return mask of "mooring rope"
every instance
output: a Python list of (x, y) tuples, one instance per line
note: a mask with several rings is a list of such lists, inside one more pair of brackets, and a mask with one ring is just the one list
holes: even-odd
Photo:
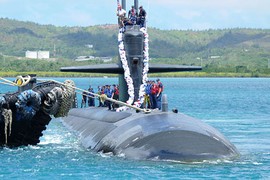
[[(145, 113), (149, 113), (152, 111), (148, 109), (143, 109), (139, 107), (125, 103), (125, 102), (114, 100), (116, 99), (109, 98), (105, 95), (101, 95), (90, 92), (83, 89), (81, 89), (75, 86), (69, 85), (71, 84), (67, 84), (54, 80), (37, 80), (42, 82), (47, 81), (49, 81), (57, 83), (66, 87), (73, 88), (76, 90), (83, 92), (86, 92), (96, 97), (100, 98), (104, 100), (107, 100), (116, 104), (128, 107)], [(16, 78), (24, 78), (22, 81), (22, 83), (15, 83), (4, 78), (0, 77), (0, 79), (9, 83), (8, 85), (14, 86), (18, 86), (20, 87), (25, 85), (29, 82), (31, 78), (30, 76), (25, 77), (27, 78), (21, 77), (23, 76), (19, 76)], [(18, 82), (18, 81), (19, 80), (15, 81)], [(28, 78), (30, 77), (30, 79)]]
[[(81, 89), (75, 86), (74, 87), (63, 83), (55, 80), (37, 80), (40, 81), (50, 81), (60, 84), (60, 85), (69, 86), (81, 92), (86, 92), (96, 97), (100, 98), (105, 101), (106, 100), (107, 100), (116, 104), (129, 107), (130, 108), (132, 108), (136, 110), (141, 111), (145, 113), (149, 113), (152, 111), (148, 109), (144, 109), (131, 105), (130, 105), (124, 102), (115, 100), (116, 99), (109, 98), (105, 95), (103, 94), (101, 95), (87, 91), (83, 89)], [(88, 97), (89, 97), (89, 95), (85, 95)]]
[(4, 81), (2, 82), (0, 81), (1, 84), (9, 85), (13, 86), (17, 86), (21, 87), (26, 85), (30, 82), (31, 78), (32, 77), (28, 75), (24, 77), (22, 76), (17, 76), (15, 82), (9, 80), (4, 78), (0, 77), (0, 80)]
[(1, 85), (2, 84), (13, 86), (17, 86), (17, 84), (7, 79), (0, 77), (0, 80), (5, 81), (3, 82), (0, 81)]

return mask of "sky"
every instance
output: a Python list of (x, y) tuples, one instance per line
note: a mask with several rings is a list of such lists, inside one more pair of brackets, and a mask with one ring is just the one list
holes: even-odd
[[(159, 29), (168, 30), (176, 29), (179, 30), (201, 30), (214, 29), (237, 28), (255, 28), (270, 29), (270, 0), (139, 0), (139, 4), (143, 6), (147, 13), (147, 21), (148, 27), (154, 27)], [(58, 26), (89, 26), (105, 24), (116, 24), (117, 20), (116, 16), (117, 0), (33, 0), (0, 0), (0, 17), (33, 22), (40, 24), (50, 24)], [(134, 0), (127, 0), (127, 10), (129, 10)]]

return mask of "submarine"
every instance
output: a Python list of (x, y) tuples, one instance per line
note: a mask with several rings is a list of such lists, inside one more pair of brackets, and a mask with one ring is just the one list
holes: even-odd
[[(72, 131), (76, 132), (80, 137), (83, 146), (97, 152), (111, 153), (133, 159), (143, 159), (166, 160), (188, 162), (233, 158), (240, 155), (236, 147), (232, 144), (216, 129), (197, 119), (178, 112), (177, 110), (169, 111), (168, 108), (167, 95), (163, 95), (161, 110), (152, 110), (140, 108), (145, 98), (143, 97), (148, 73), (159, 72), (171, 72), (201, 70), (200, 66), (192, 66), (149, 64), (149, 57), (148, 34), (146, 28), (137, 25), (127, 26), (119, 28), (118, 40), (119, 54), (119, 64), (112, 64), (77, 67), (63, 67), (60, 71), (79, 72), (87, 72), (112, 73), (119, 74), (120, 96), (120, 102), (106, 97), (104, 99), (114, 102), (122, 106), (115, 111), (110, 111), (104, 108), (96, 107), (82, 109), (74, 108), (76, 100), (75, 84), (71, 80), (67, 80), (63, 83), (52, 80), (44, 81), (38, 81), (35, 75), (19, 76), (14, 82), (0, 77), (0, 83), (14, 86), (18, 86), (18, 91), (13, 93), (9, 92), (0, 96), (0, 147), (15, 147), (29, 145), (37, 145), (40, 141), (39, 139), (52, 118), (63, 117), (62, 122)], [(134, 0), (134, 5), (138, 10), (138, 1)], [(122, 4), (125, 9), (125, 0), (123, 0)]]
[[(148, 73), (190, 71), (201, 70), (201, 66), (189, 66), (158, 64), (153, 64), (149, 63), (149, 45), (148, 47), (149, 38), (146, 27), (134, 24), (119, 27), (118, 41), (119, 55), (119, 62), (116, 64), (106, 64), (86, 66), (68, 67), (62, 67), (60, 71), (65, 72), (106, 73), (118, 74), (119, 78), (119, 100), (126, 103), (119, 108), (115, 112), (103, 107), (75, 108), (71, 109), (66, 116), (61, 118), (62, 123), (71, 131), (76, 133), (79, 137), (83, 146), (96, 152), (111, 153), (115, 155), (131, 159), (146, 160), (178, 161), (183, 162), (199, 162), (207, 160), (227, 159), (234, 158), (240, 155), (238, 151), (234, 145), (216, 129), (198, 119), (186, 115), (175, 110), (169, 112), (168, 107), (167, 95), (163, 94), (162, 99), (162, 106), (161, 110), (154, 110), (142, 109), (143, 98)], [(134, 0), (134, 7), (138, 11), (138, 0)], [(126, 9), (126, 1), (122, 0), (122, 7)]]

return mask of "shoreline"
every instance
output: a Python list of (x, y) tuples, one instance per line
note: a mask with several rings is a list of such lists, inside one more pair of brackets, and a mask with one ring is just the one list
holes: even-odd
[[(182, 78), (186, 77), (188, 78), (192, 77), (205, 78), (234, 78), (270, 78), (270, 74), (250, 73), (226, 73), (222, 72), (218, 73), (204, 72), (178, 72), (176, 73), (157, 73), (149, 74), (149, 78), (154, 77), (160, 77), (164, 78), (168, 77), (175, 78), (183, 77)], [(118, 77), (118, 75), (114, 74), (108, 74), (88, 73), (83, 73), (63, 72), (17, 72), (11, 71), (13, 72), (0, 72), (0, 77), (15, 77), (19, 75), (22, 75), (35, 74), (39, 77), (106, 77)]]

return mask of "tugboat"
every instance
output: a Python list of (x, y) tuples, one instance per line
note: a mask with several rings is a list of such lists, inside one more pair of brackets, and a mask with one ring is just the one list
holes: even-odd
[[(133, 159), (147, 159), (176, 161), (187, 162), (222, 159), (237, 157), (239, 153), (235, 146), (228, 141), (219, 131), (203, 122), (199, 120), (180, 113), (176, 110), (172, 111), (168, 110), (167, 96), (163, 94), (162, 103), (162, 110), (156, 110), (140, 109), (144, 100), (144, 95), (147, 78), (147, 73), (162, 72), (170, 72), (183, 71), (202, 70), (200, 66), (190, 66), (149, 64), (148, 43), (148, 35), (146, 26), (132, 25), (127, 25), (119, 28), (118, 40), (119, 52), (119, 64), (108, 64), (74, 67), (63, 67), (60, 71), (67, 72), (83, 72), (88, 73), (92, 72), (99, 73), (111, 73), (119, 74), (120, 100), (123, 106), (115, 111), (111, 111), (103, 107), (75, 108), (71, 109), (66, 117), (62, 117), (63, 124), (80, 136), (81, 140), (83, 146), (97, 152), (111, 153)], [(134, 7), (138, 11), (138, 0), (134, 0)], [(126, 1), (122, 0), (122, 8), (126, 9)], [(114, 101), (108, 97), (107, 100)]]
[(18, 91), (13, 93), (7, 93), (0, 97), (0, 146), (15, 147), (29, 145), (36, 145), (40, 142), (39, 138), (43, 135), (42, 133), (46, 128), (53, 116), (56, 117), (66, 116), (68, 111), (74, 106), (75, 95), (74, 82), (66, 79), (65, 83), (60, 83), (52, 81), (37, 82), (35, 75), (28, 75), (26, 76), (18, 76), (14, 82), (0, 77), (0, 83), (14, 86), (18, 86)]

